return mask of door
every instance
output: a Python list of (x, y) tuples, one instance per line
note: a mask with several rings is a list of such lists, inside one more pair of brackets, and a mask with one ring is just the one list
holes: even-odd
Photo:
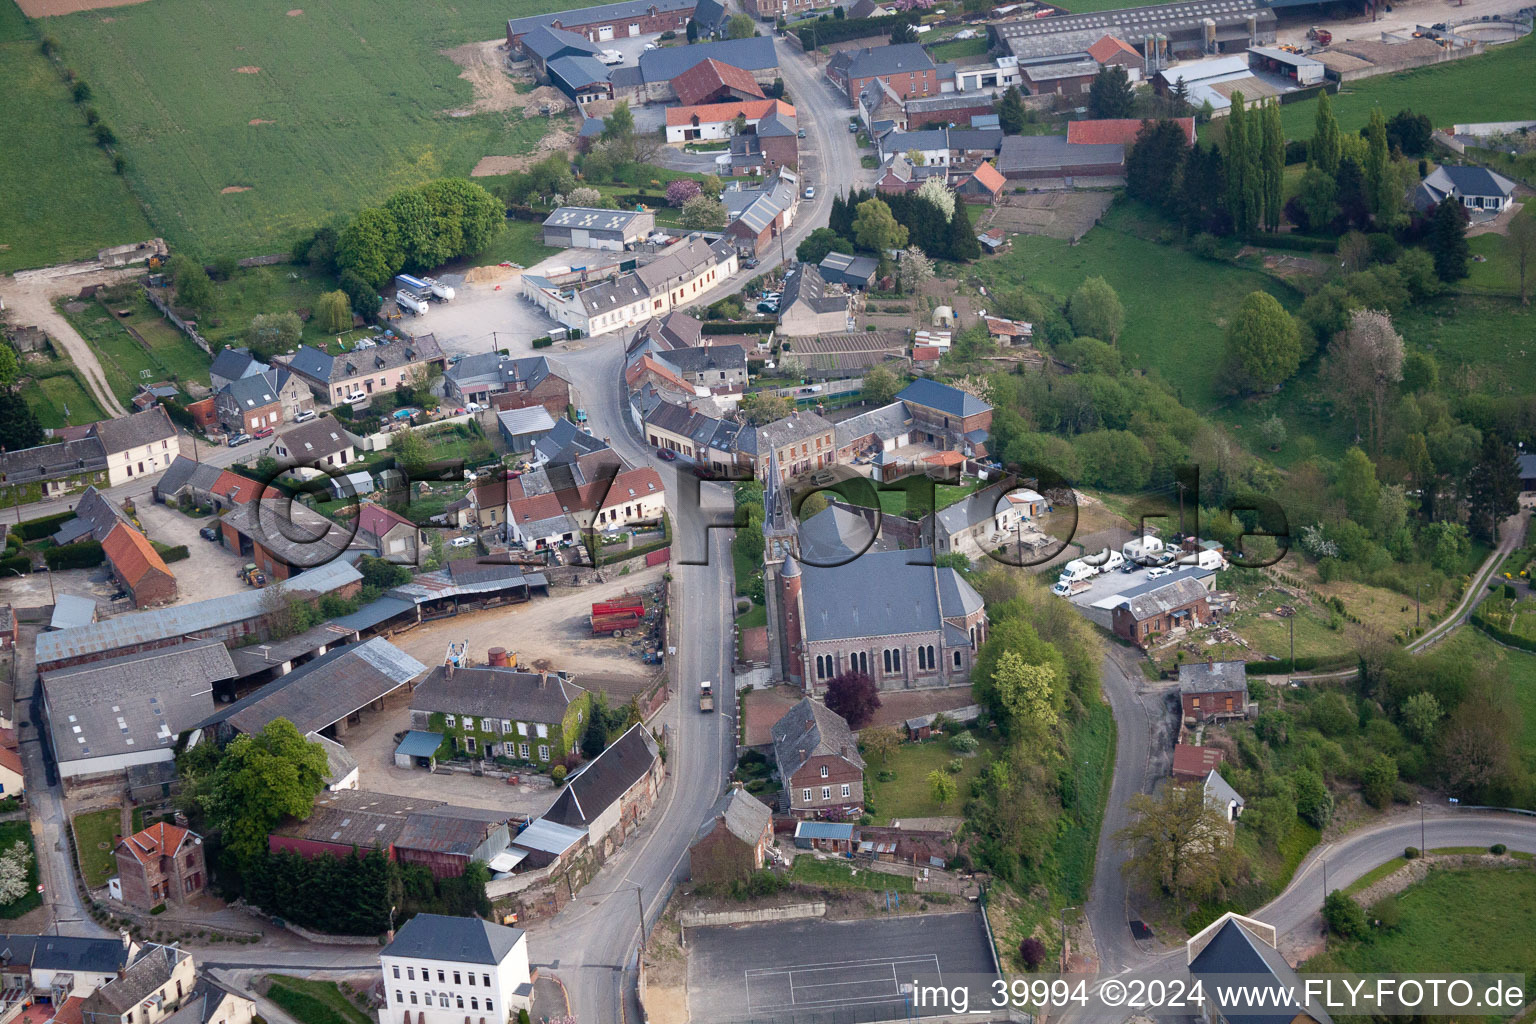
[(638, 37), (641, 33), (641, 26), (637, 23), (632, 23), (629, 27), (629, 37)]
[(598, 41), (611, 41), (614, 37), (614, 29), (612, 25), (604, 25), (599, 27), (598, 32)]

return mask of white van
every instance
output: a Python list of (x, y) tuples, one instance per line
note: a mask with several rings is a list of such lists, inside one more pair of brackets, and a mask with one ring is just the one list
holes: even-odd
[(1097, 567), (1088, 564), (1080, 559), (1075, 559), (1065, 564), (1059, 577), (1059, 582), (1068, 584), (1088, 580), (1097, 575), (1101, 570)]

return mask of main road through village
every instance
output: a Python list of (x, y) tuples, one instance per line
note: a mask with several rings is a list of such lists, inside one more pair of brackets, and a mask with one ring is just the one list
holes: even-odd
[[(668, 779), (658, 802), (638, 831), (559, 915), (530, 927), (530, 957), (566, 984), (572, 1011), (583, 1024), (614, 1024), (627, 1018), (623, 980), (635, 954), (641, 929), (639, 906), (653, 923), (675, 881), (683, 874), (689, 840), (723, 787), (735, 755), (735, 702), (724, 701), (715, 714), (700, 714), (694, 701), (701, 679), (730, 683), (733, 614), (728, 531), (707, 529), (709, 521), (729, 522), (729, 496), (719, 484), (702, 486), (702, 505), (679, 498), (697, 480), (660, 461), (632, 433), (620, 378), (623, 345), (617, 337), (569, 343), (560, 358), (581, 389), (593, 429), (635, 464), (652, 463), (665, 476), (674, 525), (672, 635), (674, 697), (655, 724), (666, 726)], [(1111, 837), (1125, 822), (1129, 797), (1155, 784), (1151, 744), (1158, 731), (1159, 700), (1144, 693), (1141, 673), (1111, 651), (1102, 675), (1120, 738), (1087, 914), (1102, 970), (1109, 972), (1179, 965), (1168, 950), (1140, 945), (1130, 937), (1127, 889), (1121, 875), (1124, 854)], [(817, 187), (783, 241), (786, 254), (816, 227), (825, 225), (832, 195), (869, 179), (846, 125), (852, 109), (795, 48), (778, 40), (783, 76), (808, 136), (802, 158), (803, 183)], [(1326, 858), (1330, 883), (1337, 889), (1420, 840), (1418, 821), (1383, 825), (1348, 835), (1313, 852), (1284, 893), (1257, 914), (1292, 935), (1316, 928), (1322, 899), (1320, 865)], [(104, 934), (82, 907), (63, 835), (59, 789), (47, 786), (36, 740), (24, 745), (42, 875), (54, 921), (63, 934)], [(200, 956), (208, 966), (243, 970), (364, 969), (377, 965), (377, 952), (339, 947), (281, 952), (254, 946), (207, 949)], [(1504, 844), (1536, 853), (1536, 819), (1466, 813), (1431, 818), (1426, 826), (1429, 846)], [(745, 278), (778, 265), (777, 246), (754, 272), (743, 271), (704, 299), (710, 302), (737, 289)], [(22, 686), (21, 702), (30, 704), (30, 686)]]

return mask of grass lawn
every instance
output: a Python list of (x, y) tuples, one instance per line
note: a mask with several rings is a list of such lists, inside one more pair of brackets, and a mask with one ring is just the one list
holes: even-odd
[[(289, 312), (305, 312), (315, 309), (322, 294), (336, 289), (335, 280), (308, 268), (281, 264), (240, 270), (226, 281), (214, 282), (214, 301), (198, 322), (198, 329), (217, 351), (224, 345), (242, 345), (244, 333), (256, 315)], [(316, 319), (304, 324), (300, 340), (316, 347), (330, 346), (328, 350), (335, 354), (335, 335), (322, 330)], [(342, 335), (349, 340), (355, 335)]]
[(1525, 758), (1528, 769), (1536, 771), (1536, 655), (1504, 647), (1496, 643), (1473, 626), (1465, 626), (1440, 644), (1438, 649), (1454, 651), (1457, 658), (1472, 664), (1493, 664), (1512, 685), (1516, 703), (1521, 712), (1522, 730), (1518, 745)]
[[(1525, 118), (1536, 105), (1536, 80), (1528, 71), (1536, 57), (1536, 38), (1528, 36), (1517, 42), (1492, 48), (1485, 54), (1391, 75), (1383, 75), (1347, 84), (1332, 100), (1333, 110), (1343, 131), (1354, 131), (1366, 125), (1371, 107), (1379, 103), (1388, 117), (1405, 107), (1429, 116), (1436, 127), (1446, 127), (1476, 115), (1479, 120), (1501, 120)], [(1282, 105), (1282, 123), (1287, 139), (1310, 139), (1314, 127), (1316, 100)]]
[(876, 891), (893, 890), (901, 892), (913, 892), (913, 880), (906, 876), (870, 871), (861, 867), (857, 868), (843, 861), (823, 860), (805, 854), (795, 857), (790, 875), (793, 880), (801, 883), (837, 888), (867, 889)]
[(92, 423), (108, 417), (86, 387), (72, 363), (67, 359), (58, 359), (41, 364), (25, 363), (26, 372), (34, 376), (23, 381), (21, 392), (42, 427), (51, 428)]
[(1394, 932), (1376, 936), (1368, 943), (1330, 943), (1329, 959), (1341, 969), (1364, 973), (1400, 971), (1428, 972), (1437, 971), (1526, 972), (1536, 960), (1536, 916), (1529, 912), (1536, 903), (1536, 873), (1524, 868), (1491, 868), (1458, 871), (1438, 870), (1400, 894), (1401, 926)]
[[(112, 305), (113, 314), (94, 301), (81, 313), (63, 313), (92, 346), (116, 395), (126, 404), (137, 391), (138, 383), (171, 378), (206, 381), (211, 360), (190, 339), (162, 317), (142, 295)], [(131, 324), (150, 345), (149, 351), (125, 329), (124, 323)], [(121, 321), (113, 313), (124, 308), (133, 312)]]
[[(882, 512), (892, 515), (903, 515), (910, 511), (916, 516), (925, 515), (931, 505), (928, 494), (929, 478), (915, 475), (900, 479), (886, 488), (869, 481), (877, 492), (877, 500)], [(959, 486), (933, 484), (932, 502), (940, 509), (946, 508), (980, 488), (983, 482), (978, 480)], [(852, 504), (867, 506), (868, 488), (849, 483), (836, 485), (828, 489), (837, 492)]]
[(115, 860), (113, 854), (114, 836), (121, 834), (121, 815), (119, 809), (112, 808), (75, 815), (73, 822), (74, 836), (87, 886), (92, 889), (105, 886), (108, 880), (115, 872)]
[(20, 917), (42, 905), (42, 896), (37, 890), (39, 877), (32, 834), (28, 820), (0, 822), (0, 852), (8, 850), (18, 842), (24, 843), (28, 850), (33, 851), (33, 857), (28, 869), (28, 881), (27, 892), (20, 898), (8, 904), (0, 905), (0, 918), (11, 919)]
[(984, 37), (960, 40), (952, 39), (926, 47), (935, 62), (951, 61), (958, 58), (985, 55), (988, 48), (987, 39)]
[[(475, 114), (473, 88), (442, 50), (493, 37), (508, 18), (560, 8), (556, 0), (429, 0), (412, 8), (410, 17), (382, 15), (370, 0), (344, 0), (297, 9), (287, 0), (261, 0), (210, 7), (201, 0), (169, 0), (115, 9), (109, 18), (94, 11), (48, 19), (48, 32), (59, 41), (63, 60), (91, 85), (101, 117), (115, 129), (128, 162), (128, 181), (172, 246), (202, 257), (280, 252), (300, 231), (379, 200), (398, 188), (445, 176), (465, 176), (482, 156), (529, 153), (547, 126), (539, 118), (524, 120), (520, 110)], [(85, 163), (83, 154), (49, 163), (72, 167)]]
[(1119, 343), (1130, 364), (1154, 370), (1172, 384), (1182, 403), (1204, 414), (1219, 403), (1215, 380), (1225, 354), (1225, 322), (1251, 290), (1271, 291), (1287, 308), (1296, 309), (1300, 299), (1291, 288), (1264, 274), (1225, 263), (1201, 259), (1182, 249), (1147, 239), (1145, 214), (1133, 204), (1119, 201), (1077, 245), (1041, 236), (1020, 235), (1014, 238), (1012, 252), (976, 263), (972, 270), (991, 288), (1011, 288), (1021, 281), (1064, 302), (1087, 277), (1102, 276), (1115, 289), (1125, 309), (1125, 327)]
[(751, 608), (736, 618), (736, 625), (742, 629), (747, 629), (767, 626), (766, 606), (754, 603)]
[(122, 178), (113, 173), (111, 158), (94, 144), (80, 107), (75, 106), (53, 65), (38, 52), (38, 36), (13, 2), (0, 6), (0, 95), (5, 96), (8, 145), (0, 146), (0, 181), (6, 182), (5, 201), (0, 204), (0, 273), (91, 257), (102, 247), (144, 240), (156, 234)]
[(335, 983), (305, 979), (284, 975), (270, 975), (267, 997), (303, 1024), (373, 1024), (372, 1018), (342, 992)]
[(484, 253), (474, 259), (473, 263), (477, 265), (511, 262), (528, 267), (562, 251), (542, 244), (542, 224), (532, 221), (508, 220), (505, 226)]
[[(983, 739), (980, 747), (970, 755), (957, 753), (950, 746), (948, 736), (919, 743), (902, 743), (884, 764), (873, 765), (865, 773), (866, 805), (875, 807), (873, 814), (877, 824), (886, 824), (895, 819), (959, 814), (969, 794), (969, 786), (996, 747), (995, 741)], [(950, 776), (956, 784), (957, 795), (945, 804), (938, 803), (933, 797), (928, 780), (929, 773), (935, 770), (945, 771), (950, 762), (957, 759), (961, 762), (962, 770)], [(891, 781), (879, 781), (889, 772), (895, 776)]]

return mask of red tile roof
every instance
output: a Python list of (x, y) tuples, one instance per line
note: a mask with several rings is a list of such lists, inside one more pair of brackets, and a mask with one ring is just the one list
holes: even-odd
[(693, 394), (693, 387), (675, 373), (655, 360), (650, 355), (646, 355), (632, 364), (626, 372), (626, 382), (632, 390), (647, 372), (688, 394)]
[(672, 79), (671, 83), (680, 103), (686, 106), (700, 105), (723, 87), (760, 98), (767, 98), (750, 73), (744, 70), (711, 58), (707, 58), (698, 64)]
[(111, 531), (102, 545), (106, 556), (120, 577), (131, 587), (135, 587), (152, 571), (158, 571), (168, 576), (172, 575), (162, 558), (143, 534), (120, 522)]
[(226, 470), (221, 472), (210, 490), (214, 494), (225, 498), (238, 505), (246, 504), (257, 496), (262, 486), (257, 481)]
[(397, 526), (402, 525), (414, 528), (414, 524), (407, 518), (389, 509), (371, 502), (366, 502), (361, 506), (358, 516), (358, 528), (380, 538)]
[(152, 865), (160, 855), (175, 855), (191, 833), (186, 829), (175, 825), (159, 822), (131, 836), (121, 840), (120, 845), (126, 847), (141, 864)]
[(913, 359), (916, 361), (936, 361), (940, 359), (941, 355), (941, 350), (935, 346), (915, 346), (913, 350)]
[(1175, 777), (1202, 777), (1221, 763), (1223, 756), (1221, 751), (1215, 748), (1185, 744), (1177, 744), (1174, 749), (1172, 768), (1172, 772)]
[(771, 99), (756, 100), (688, 106), (673, 106), (666, 109), (666, 125), (671, 126), (684, 126), (694, 124), (696, 119), (699, 124), (732, 122), (739, 114), (750, 121), (759, 120), (771, 113), (791, 117), (797, 116), (795, 108), (781, 100)]
[[(1133, 118), (1072, 121), (1068, 125), (1067, 140), (1069, 144), (1115, 144), (1132, 145), (1144, 121)], [(1194, 117), (1174, 118), (1185, 130), (1187, 141), (1193, 146), (1196, 137)]]
[(1143, 55), (1133, 47), (1124, 41), (1111, 35), (1105, 35), (1086, 50), (1096, 62), (1103, 64), (1117, 56), (1123, 57), (1128, 56), (1137, 60), (1141, 60)]
[(989, 162), (984, 162), (977, 167), (971, 176), (979, 183), (995, 194), (1002, 190), (1006, 184), (1006, 178)]
[(5, 768), (19, 775), (24, 775), (23, 765), (18, 752), (12, 749), (0, 747), (0, 768)]
[(58, 1007), (52, 1019), (55, 1024), (83, 1024), (83, 1008), (84, 997), (78, 996), (70, 996), (65, 1002)]
[(965, 461), (965, 456), (959, 451), (955, 450), (941, 451), (923, 458), (925, 462), (935, 466), (941, 466), (962, 465)]

